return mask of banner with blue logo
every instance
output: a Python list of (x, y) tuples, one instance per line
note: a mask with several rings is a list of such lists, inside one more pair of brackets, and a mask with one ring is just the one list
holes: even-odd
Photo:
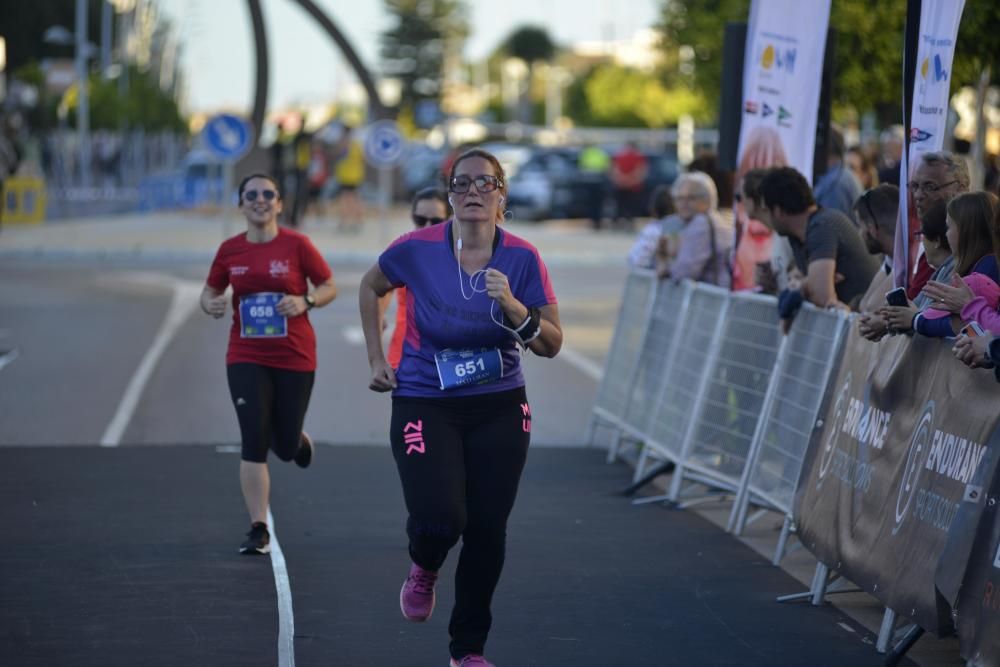
[[(751, 5), (745, 44), (741, 124), (735, 179), (737, 185), (746, 173), (752, 169), (785, 166), (794, 167), (808, 179), (812, 179), (817, 121), (831, 0), (755, 0)], [(791, 255), (790, 247), (763, 223), (748, 216), (740, 203), (734, 208), (741, 232), (735, 258), (733, 282), (734, 290), (753, 288), (756, 264), (772, 261), (781, 286), (785, 274), (784, 267)]]
[[(916, 37), (915, 63), (913, 51), (905, 54), (907, 61), (913, 62), (914, 67), (912, 105), (909, 111), (908, 159), (901, 161), (900, 184), (906, 184), (919, 163), (923, 154), (941, 150), (946, 129), (950, 97), (951, 69), (957, 37), (965, 0), (923, 0), (919, 5), (919, 30)], [(905, 286), (912, 271), (916, 247), (912, 240), (920, 224), (913, 210), (912, 195), (906, 187), (901, 187), (900, 204), (894, 255), (894, 281), (897, 286)], [(907, 16), (907, 31), (917, 22), (912, 7)]]
[(831, 0), (754, 0), (751, 6), (745, 50), (743, 88), (743, 111), (738, 154), (738, 170), (744, 174), (748, 169), (776, 166), (792, 166), (811, 180), (824, 57)]

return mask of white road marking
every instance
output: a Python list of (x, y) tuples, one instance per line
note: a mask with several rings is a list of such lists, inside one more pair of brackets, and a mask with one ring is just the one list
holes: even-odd
[(158, 362), (175, 334), (198, 305), (202, 285), (193, 282), (168, 279), (161, 281), (160, 285), (173, 283), (174, 292), (168, 312), (153, 342), (130, 380), (115, 414), (105, 431), (100, 441), (100, 446), (113, 447), (118, 445), (131, 419), (142, 393)]
[(275, 582), (277, 595), (279, 622), (278, 647), (279, 667), (294, 667), (295, 662), (294, 653), (294, 623), (291, 592), (284, 556), (276, 536), (274, 518), (268, 506), (267, 518), (270, 535), (271, 559)]
[(564, 344), (556, 358), (561, 359), (573, 366), (594, 380), (599, 382), (603, 375), (603, 369), (597, 364), (579, 352), (565, 345)]

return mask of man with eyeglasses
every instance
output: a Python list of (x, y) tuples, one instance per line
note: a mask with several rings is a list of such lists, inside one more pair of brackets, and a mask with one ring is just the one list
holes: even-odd
[[(450, 211), (447, 196), (443, 190), (435, 187), (428, 187), (419, 191), (414, 195), (411, 208), (411, 219), (416, 229), (420, 229), (430, 225), (435, 225), (445, 221), (449, 217)], [(403, 343), (407, 325), (407, 297), (406, 286), (394, 289), (397, 301), (394, 327), (387, 354), (387, 360), (393, 369), (398, 369), (402, 354)], [(387, 307), (388, 301), (387, 296), (383, 302)]]
[[(914, 204), (918, 218), (922, 219), (928, 210), (939, 201), (947, 201), (960, 194), (970, 191), (970, 178), (967, 165), (964, 160), (947, 151), (922, 153), (920, 162), (906, 185)], [(921, 291), (934, 272), (934, 268), (930, 266), (923, 255), (918, 258), (916, 269), (907, 287), (907, 297), (913, 301)]]

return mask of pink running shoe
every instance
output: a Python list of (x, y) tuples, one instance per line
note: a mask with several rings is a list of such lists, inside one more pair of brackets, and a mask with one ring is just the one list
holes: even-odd
[(450, 667), (496, 667), (493, 663), (488, 662), (483, 656), (470, 654), (457, 661), (451, 658)]
[(403, 616), (409, 621), (422, 622), (430, 618), (435, 604), (435, 594), (434, 587), (438, 577), (437, 573), (422, 568), (414, 563), (411, 567), (407, 578), (402, 587), (400, 594), (400, 605)]

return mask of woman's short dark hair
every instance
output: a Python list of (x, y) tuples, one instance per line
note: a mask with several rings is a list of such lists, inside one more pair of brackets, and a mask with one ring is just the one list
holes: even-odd
[(921, 225), (921, 233), (924, 238), (941, 244), (942, 248), (951, 252), (952, 250), (947, 239), (947, 200), (938, 200), (928, 208), (920, 219)]
[(411, 215), (415, 212), (417, 204), (421, 201), (428, 200), (433, 200), (440, 201), (444, 206), (446, 211), (450, 216), (451, 210), (447, 195), (441, 188), (435, 187), (426, 187), (415, 193), (412, 200), (411, 209)]
[(947, 208), (947, 215), (959, 229), (958, 248), (953, 248), (955, 259), (955, 272), (962, 276), (967, 275), (981, 258), (992, 253), (994, 249), (995, 225), (998, 198), (991, 193), (979, 191), (960, 194), (949, 201)]
[(815, 202), (810, 185), (803, 175), (791, 167), (778, 167), (771, 170), (761, 182), (759, 190), (766, 208), (771, 209), (780, 206), (785, 213), (793, 215), (805, 213)]
[(649, 207), (650, 213), (652, 217), (658, 220), (662, 219), (674, 213), (675, 209), (671, 192), (671, 187), (668, 185), (660, 185), (655, 188), (650, 196)]
[(272, 176), (266, 173), (258, 172), (245, 176), (240, 182), (238, 188), (238, 202), (242, 202), (243, 198), (243, 194), (249, 181), (256, 178), (268, 180), (273, 184), (279, 200), (282, 198), (281, 188), (276, 179)]

